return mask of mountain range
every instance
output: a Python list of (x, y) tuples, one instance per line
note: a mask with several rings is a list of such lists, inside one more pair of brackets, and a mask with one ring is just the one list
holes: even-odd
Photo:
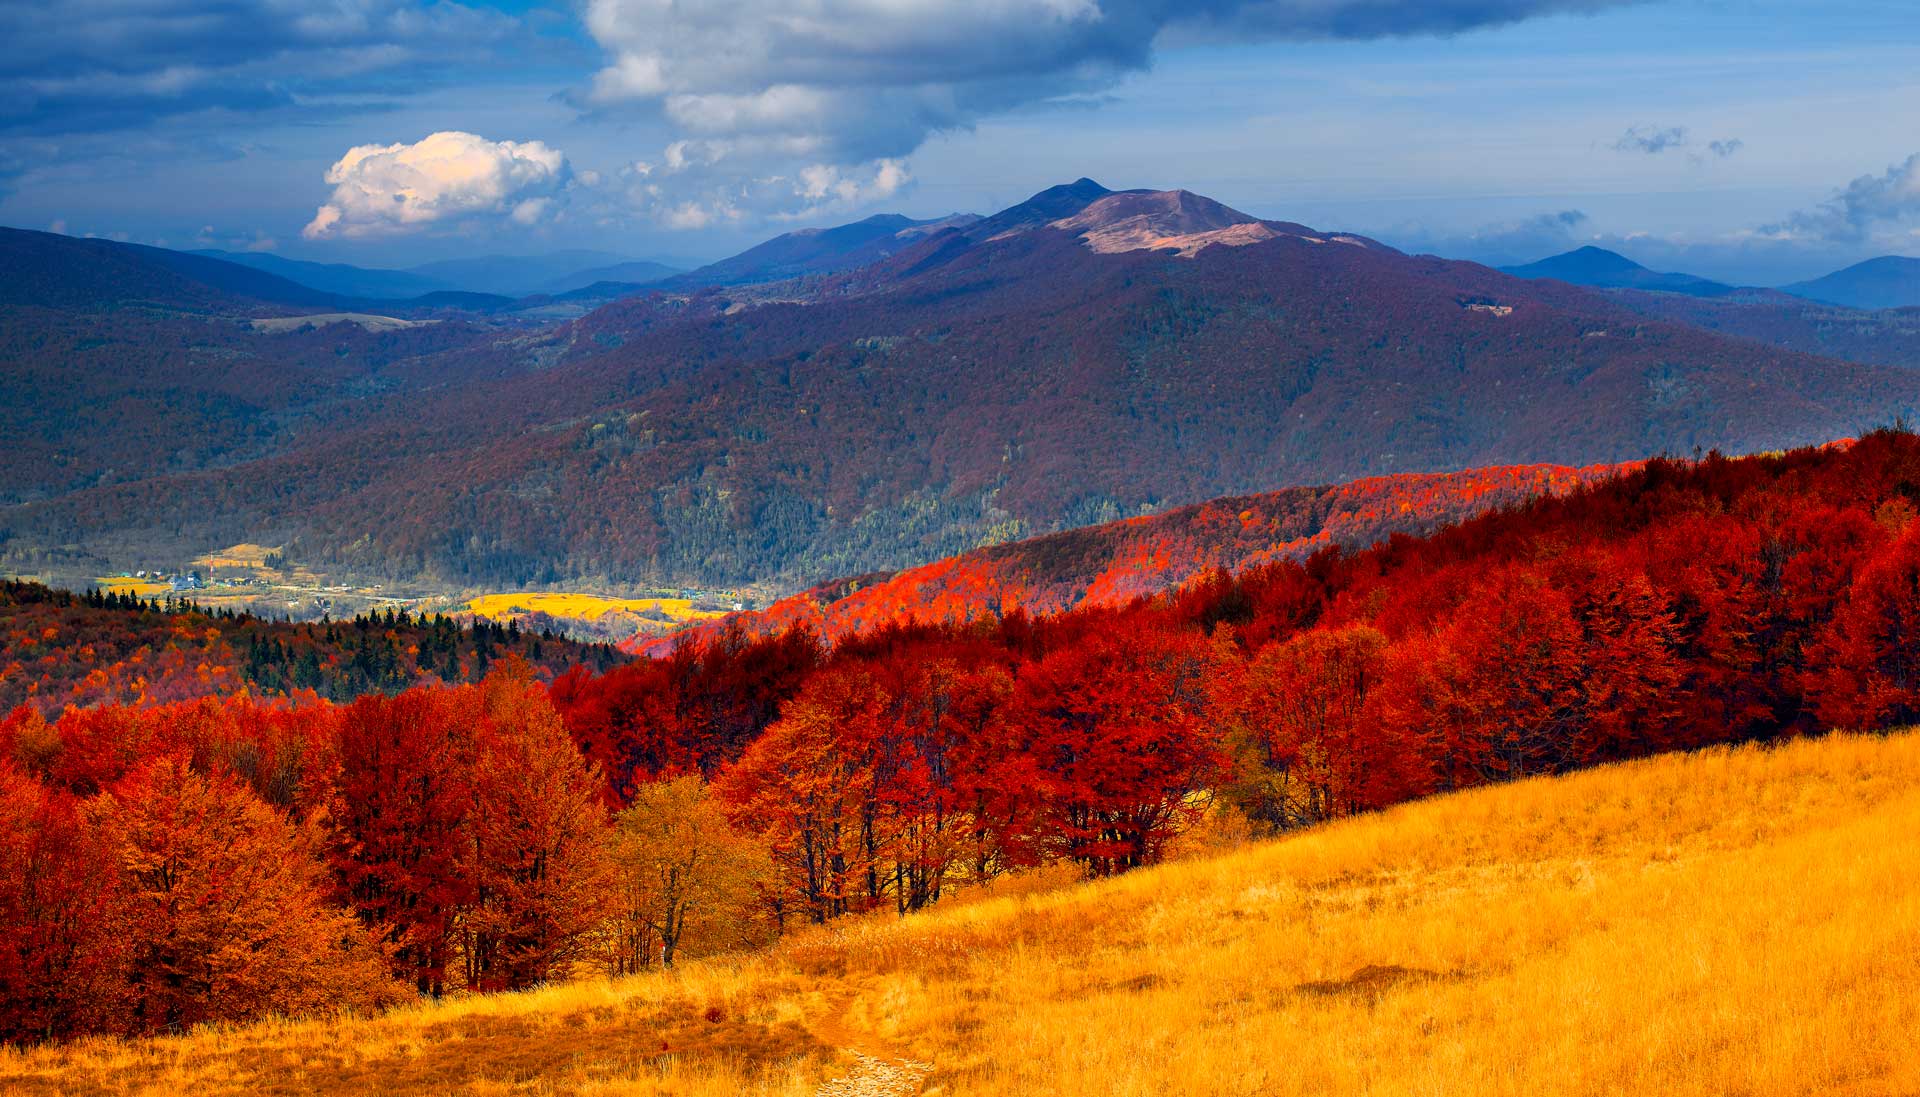
[[(1580, 287), (1397, 250), (1358, 235), (1256, 218), (1186, 191), (1112, 191), (1082, 178), (984, 218), (859, 222), (858, 231), (789, 234), (733, 269), (738, 285), (665, 284), (540, 328), (452, 308), (404, 311), (405, 327), (374, 331), (342, 322), (263, 332), (252, 321), (295, 310), (283, 279), (213, 260), (47, 236), (6, 297), (7, 427), (0, 558), (16, 567), (58, 555), (104, 563), (254, 540), (334, 572), (465, 585), (551, 584), (583, 579), (783, 587), (931, 561), (986, 544), (1294, 484), (1491, 465), (1608, 463), (1705, 447), (1741, 451), (1823, 441), (1907, 414), (1920, 404), (1896, 339), (1866, 338), (1856, 361), (1806, 351), (1812, 321), (1796, 320), (1771, 342), (1658, 311), (1690, 296)], [(324, 294), (307, 311), (341, 309)]]
[(1688, 274), (1655, 272), (1613, 251), (1587, 245), (1528, 264), (1500, 268), (1506, 273), (1526, 279), (1553, 279), (1580, 286), (1636, 290), (1709, 298), (1737, 295), (1764, 301), (1769, 297), (1790, 296), (1845, 308), (1869, 311), (1920, 307), (1920, 259), (1897, 256), (1876, 257), (1821, 277), (1780, 287), (1777, 291), (1738, 287)]
[(202, 250), (191, 253), (265, 271), (325, 293), (364, 299), (408, 299), (441, 292), (468, 292), (513, 298), (563, 294), (602, 282), (618, 282), (638, 286), (658, 282), (681, 272), (679, 268), (652, 261), (626, 259), (611, 253), (593, 251), (566, 251), (536, 256), (488, 256), (431, 263), (405, 270), (392, 270), (292, 260), (267, 252), (238, 252)]

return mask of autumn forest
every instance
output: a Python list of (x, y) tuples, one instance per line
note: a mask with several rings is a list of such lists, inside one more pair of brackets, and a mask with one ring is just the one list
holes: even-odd
[[(169, 1032), (204, 1021), (375, 1007), (421, 996), (533, 987), (588, 969), (625, 973), (762, 944), (799, 928), (874, 911), (915, 912), (998, 876), (1049, 866), (1098, 879), (1162, 862), (1210, 833), (1280, 834), (1429, 795), (1680, 749), (1898, 726), (1919, 719), (1920, 437), (1886, 429), (1854, 441), (1766, 456), (1653, 461), (1558, 495), (1520, 502), (1424, 535), (1205, 573), (1166, 593), (1046, 613), (1008, 605), (963, 621), (890, 620), (828, 641), (805, 627), (693, 635), (657, 658), (624, 659), (557, 640), (393, 618), (322, 627), (212, 620), (192, 609), (8, 588), (6, 682), (18, 682), (84, 622), (95, 652), (155, 631), (205, 634), (196, 688), (103, 703), (87, 692), (26, 693), (0, 726), (0, 1032), (8, 1041)], [(262, 648), (295, 651), (293, 676), (268, 673)], [(368, 651), (399, 653), (391, 669), (367, 678)], [(145, 682), (180, 676), (141, 666)]]

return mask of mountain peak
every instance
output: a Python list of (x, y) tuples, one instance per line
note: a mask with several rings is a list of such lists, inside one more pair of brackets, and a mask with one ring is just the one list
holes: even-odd
[(1171, 249), (1186, 257), (1211, 244), (1239, 246), (1273, 238), (1280, 233), (1254, 217), (1187, 190), (1131, 191), (1110, 193), (1091, 202), (1077, 214), (1052, 222), (1051, 227), (1079, 235), (1088, 248), (1099, 253)]
[(1610, 288), (1625, 288), (1678, 293), (1694, 296), (1720, 296), (1733, 291), (1733, 287), (1683, 273), (1656, 272), (1618, 253), (1593, 245), (1586, 245), (1529, 264), (1500, 268), (1505, 273), (1522, 279), (1552, 279), (1576, 285)]
[(1521, 266), (1505, 268), (1506, 272), (1520, 277), (1535, 278), (1555, 278), (1584, 285), (1584, 280), (1601, 275), (1618, 275), (1647, 270), (1643, 266), (1616, 252), (1593, 245), (1583, 246)]
[(1819, 278), (1782, 287), (1784, 291), (1808, 299), (1855, 308), (1876, 309), (1909, 307), (1920, 305), (1920, 259), (1890, 255), (1870, 259)]
[(985, 240), (1042, 226), (1079, 213), (1096, 200), (1115, 193), (1091, 179), (1083, 177), (1073, 182), (1046, 188), (1020, 203), (1003, 210), (974, 224), (967, 230), (970, 237), (977, 240)]

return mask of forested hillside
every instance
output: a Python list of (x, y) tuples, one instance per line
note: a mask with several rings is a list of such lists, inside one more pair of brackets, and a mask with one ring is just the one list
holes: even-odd
[(635, 638), (641, 649), (662, 655), (681, 643), (732, 628), (756, 636), (802, 627), (830, 640), (897, 623), (962, 623), (1017, 611), (1036, 616), (1084, 606), (1123, 605), (1138, 597), (1161, 594), (1193, 578), (1217, 571), (1235, 572), (1283, 560), (1302, 560), (1326, 548), (1362, 549), (1396, 534), (1421, 534), (1492, 509), (1574, 490), (1639, 467), (1637, 462), (1618, 465), (1492, 467), (1457, 473), (1407, 474), (1217, 500), (1156, 515), (1118, 521), (985, 548), (902, 571), (836, 579), (782, 599), (763, 610), (741, 613), (663, 637)]
[[(1919, 718), (1920, 437), (1877, 431), (1852, 444), (1740, 459), (1659, 460), (1563, 496), (1541, 498), (1420, 537), (1208, 575), (1164, 596), (1043, 616), (1015, 612), (966, 624), (889, 625), (824, 645), (804, 628), (753, 639), (737, 629), (601, 673), (579, 666), (544, 687), (524, 661), (501, 661), (480, 685), (427, 684), (342, 704), (243, 697), (69, 710), (52, 718), (24, 705), (0, 722), (0, 900), (0, 1033), (19, 1041), (93, 1032), (151, 1034), (194, 1023), (382, 1004), (415, 994), (532, 987), (593, 963), (617, 974), (872, 910), (915, 911), (1018, 870), (1110, 877), (1153, 864), (1204, 832), (1277, 833), (1441, 793), (1678, 749), (1910, 724)], [(697, 895), (668, 884), (689, 854), (722, 866)]]
[(1789, 350), (1861, 362), (1920, 369), (1920, 307), (1866, 311), (1796, 298), (1776, 291), (1754, 290), (1711, 299), (1664, 294), (1621, 292), (1612, 296), (1623, 305), (1648, 318), (1680, 323)]
[[(1714, 447), (1736, 452), (1812, 443), (1892, 421), (1918, 406), (1908, 371), (1821, 358), (1640, 316), (1608, 294), (1395, 251), (1370, 241), (1281, 222), (1243, 222), (1194, 196), (1113, 195), (1085, 180), (978, 222), (943, 229), (861, 270), (800, 283), (625, 299), (549, 332), (409, 358), (408, 372), (461, 383), (420, 384), (353, 408), (356, 416), (255, 461), (91, 488), (6, 511), (14, 556), (48, 545), (116, 546), (139, 540), (180, 550), (269, 538), (315, 568), (499, 588), (596, 577), (613, 582), (793, 586), (948, 557), (977, 546), (1282, 485), (1499, 464), (1612, 462)], [(1104, 251), (1122, 241), (1192, 240), (1225, 232), (1213, 246)]]
[(337, 701), (432, 681), (471, 682), (483, 679), (495, 661), (520, 657), (546, 677), (579, 665), (605, 669), (623, 660), (614, 650), (478, 619), (464, 625), (446, 617), (387, 612), (336, 622), (297, 624), (199, 608), (186, 601), (143, 600), (130, 595), (55, 591), (32, 583), (0, 582), (0, 712), (26, 703), (51, 716), (72, 705), (125, 704), (144, 705), (245, 692), (258, 697), (289, 697), (306, 694)]

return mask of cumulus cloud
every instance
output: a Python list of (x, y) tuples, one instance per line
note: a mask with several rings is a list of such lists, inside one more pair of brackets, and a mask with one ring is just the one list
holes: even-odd
[(1882, 224), (1898, 224), (1920, 217), (1920, 152), (1878, 174), (1857, 177), (1833, 197), (1813, 209), (1798, 212), (1782, 222), (1762, 228), (1762, 235), (1786, 239), (1819, 240), (1848, 243), (1867, 240)]
[[(1670, 151), (1685, 151), (1695, 147), (1688, 129), (1681, 126), (1670, 127), (1636, 126), (1628, 129), (1612, 146), (1619, 151), (1657, 155)], [(1739, 138), (1709, 140), (1703, 147), (1712, 157), (1723, 159), (1732, 156), (1745, 145)], [(1697, 154), (1690, 154), (1697, 163), (1702, 158)]]
[(396, 233), (478, 218), (507, 219), (518, 225), (533, 225), (546, 217), (571, 178), (563, 153), (538, 141), (494, 141), (469, 133), (447, 130), (410, 144), (364, 145), (351, 148), (326, 172), (325, 181), (335, 189), (302, 232), (310, 240), (335, 235), (354, 237)]
[(887, 157), (862, 166), (807, 162), (792, 171), (765, 171), (764, 164), (805, 155), (807, 150), (780, 141), (738, 140), (734, 141), (680, 141), (670, 144), (659, 161), (636, 161), (622, 168), (597, 196), (603, 216), (638, 212), (671, 229), (696, 230), (718, 225), (737, 225), (799, 220), (848, 211), (900, 194), (913, 182), (905, 161)]

